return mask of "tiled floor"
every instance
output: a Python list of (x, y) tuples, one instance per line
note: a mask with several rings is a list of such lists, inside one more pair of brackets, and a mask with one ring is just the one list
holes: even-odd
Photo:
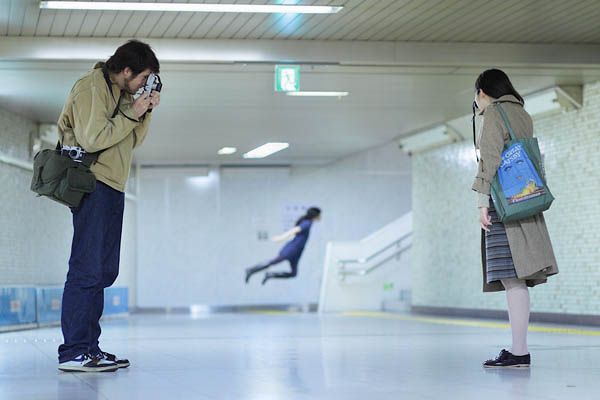
[(113, 373), (64, 373), (57, 370), (56, 349), (61, 340), (60, 328), (53, 328), (0, 334), (0, 400), (83, 399), (169, 399), (294, 400), (323, 399), (329, 400), (492, 399), (600, 399), (600, 332), (578, 330), (568, 333), (546, 329), (530, 332), (530, 347), (534, 364), (530, 370), (483, 370), (480, 365), (483, 360), (496, 354), (509, 341), (510, 333), (503, 325), (468, 323), (454, 320), (418, 318), (391, 314), (351, 314), (320, 317), (315, 314), (262, 313), (258, 314), (220, 314), (197, 318), (179, 315), (137, 315), (121, 320), (105, 321), (102, 339), (103, 349), (130, 358), (132, 367)]

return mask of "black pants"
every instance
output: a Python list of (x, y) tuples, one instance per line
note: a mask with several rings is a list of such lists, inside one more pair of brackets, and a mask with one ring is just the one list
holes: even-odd
[(298, 259), (294, 259), (286, 258), (282, 256), (279, 256), (266, 263), (255, 266), (250, 269), (250, 273), (253, 274), (261, 271), (287, 260), (290, 264), (291, 268), (291, 272), (281, 272), (269, 273), (269, 278), (280, 278), (284, 279), (296, 277), (297, 273), (298, 265)]
[(78, 208), (72, 208), (74, 233), (67, 277), (63, 294), (62, 304), (61, 325), (65, 343), (59, 346), (59, 362), (65, 362), (85, 353), (94, 355), (100, 353), (99, 342), (101, 330), (99, 321), (102, 315), (104, 306), (104, 288), (111, 286), (118, 276), (124, 205), (124, 194), (98, 181), (96, 190), (85, 197)]

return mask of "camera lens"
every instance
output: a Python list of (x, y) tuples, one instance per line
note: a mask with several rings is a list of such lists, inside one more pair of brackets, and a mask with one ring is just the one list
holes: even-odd
[(68, 154), (71, 158), (75, 159), (79, 157), (79, 151), (75, 149), (71, 149)]

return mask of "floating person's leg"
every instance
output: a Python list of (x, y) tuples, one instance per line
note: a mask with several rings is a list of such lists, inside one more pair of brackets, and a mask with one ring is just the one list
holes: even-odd
[(245, 281), (247, 284), (249, 280), (252, 275), (256, 273), (266, 269), (273, 265), (277, 264), (285, 260), (283, 257), (279, 256), (266, 263), (259, 264), (250, 268), (245, 269)]
[(264, 277), (262, 283), (264, 285), (268, 279), (275, 278), (287, 279), (296, 277), (297, 275), (298, 264), (298, 260), (289, 260), (291, 267), (291, 271), (289, 272), (275, 272), (271, 273), (267, 272)]

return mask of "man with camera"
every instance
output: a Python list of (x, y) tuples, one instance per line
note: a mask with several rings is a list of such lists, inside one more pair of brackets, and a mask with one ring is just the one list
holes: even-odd
[[(87, 161), (86, 157), (94, 157), (91, 169), (97, 180), (95, 190), (84, 197), (78, 206), (72, 208), (74, 232), (68, 272), (63, 293), (61, 322), (64, 342), (59, 348), (59, 369), (65, 371), (112, 371), (129, 366), (129, 361), (101, 350), (99, 344), (101, 330), (99, 321), (103, 312), (105, 288), (111, 286), (117, 277), (119, 269), (120, 247), (123, 218), (125, 185), (130, 171), (133, 149), (141, 145), (146, 136), (151, 118), (151, 112), (159, 105), (161, 84), (158, 78), (159, 63), (152, 49), (146, 44), (132, 39), (118, 48), (115, 53), (104, 63), (97, 63), (92, 70), (79, 79), (72, 88), (58, 121), (59, 136), (63, 154), (77, 161)], [(138, 98), (133, 97), (143, 88), (143, 92)]]

